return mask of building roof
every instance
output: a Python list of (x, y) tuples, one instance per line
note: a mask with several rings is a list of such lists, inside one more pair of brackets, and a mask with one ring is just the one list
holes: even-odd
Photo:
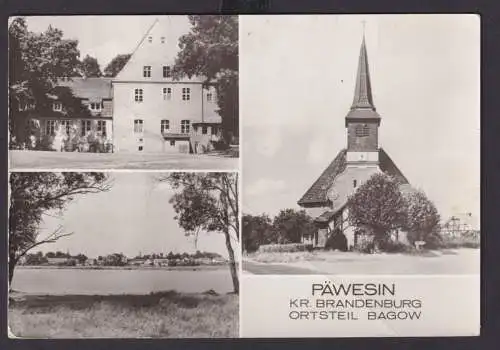
[[(329, 201), (327, 197), (327, 192), (337, 176), (345, 170), (346, 166), (346, 149), (342, 149), (314, 183), (306, 192), (298, 202), (299, 206), (307, 207), (322, 206), (328, 205)], [(389, 175), (395, 177), (400, 184), (408, 184), (408, 181), (389, 156), (381, 147), (379, 150), (379, 166), (380, 170)]]
[(327, 197), (327, 191), (333, 182), (336, 176), (345, 170), (346, 164), (346, 149), (342, 149), (314, 183), (306, 192), (298, 202), (299, 206), (309, 206), (317, 204), (326, 204), (328, 200)]
[(112, 95), (111, 82), (112, 78), (99, 77), (99, 78), (92, 77), (86, 78), (78, 77), (74, 77), (67, 80), (61, 80), (58, 82), (58, 86), (62, 86), (69, 87), (72, 91), (75, 96), (82, 99), (87, 99), (91, 102), (99, 102), (103, 99), (111, 99)]
[(370, 75), (369, 70), (368, 57), (364, 35), (363, 37), (359, 57), (357, 74), (353, 102), (350, 111), (346, 117), (346, 119), (379, 119), (380, 117), (376, 110), (373, 100)]

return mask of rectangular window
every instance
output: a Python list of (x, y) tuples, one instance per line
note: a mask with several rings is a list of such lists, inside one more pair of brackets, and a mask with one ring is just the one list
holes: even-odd
[(175, 146), (175, 140), (170, 140), (170, 146)]
[(166, 100), (171, 100), (172, 92), (172, 88), (163, 88), (163, 99)]
[(210, 92), (208, 92), (206, 96), (207, 97), (207, 101), (210, 102), (212, 101), (213, 97), (212, 93)]
[(53, 110), (56, 111), (62, 111), (62, 103), (60, 102), (54, 102), (53, 105)]
[(137, 120), (134, 120), (134, 133), (142, 133), (143, 131), (143, 120), (139, 119), (135, 119)]
[(202, 134), (207, 134), (208, 133), (208, 129), (207, 126), (202, 126)]
[(170, 78), (172, 75), (172, 70), (170, 66), (163, 66), (163, 77), (166, 78)]
[(54, 120), (47, 120), (46, 125), (46, 130), (45, 130), (47, 135), (55, 135), (55, 131), (56, 121)]
[(66, 134), (66, 135), (70, 135), (70, 121), (68, 120), (63, 120), (61, 122), (61, 126), (66, 130), (64, 130)]
[(143, 102), (143, 89), (135, 89), (135, 93), (134, 91), (135, 97), (135, 102)]
[(168, 132), (170, 128), (169, 121), (170, 120), (161, 120), (161, 133)]
[(95, 103), (93, 102), (89, 104), (89, 107), (91, 111), (100, 111), (102, 108), (102, 103)]
[(186, 101), (190, 100), (190, 88), (182, 88), (182, 100)]
[(106, 137), (107, 133), (106, 126), (106, 121), (97, 121), (97, 133), (104, 137)]
[(181, 120), (181, 133), (188, 134), (190, 130), (190, 121), (188, 120)]
[(81, 125), (81, 136), (86, 136), (91, 130), (91, 121), (89, 120), (82, 120)]
[(153, 36), (149, 36), (148, 38), (148, 42), (151, 43), (152, 43), (153, 38), (151, 37)]
[(151, 77), (151, 66), (144, 66), (143, 69), (143, 77), (147, 77), (147, 78)]
[(165, 42), (165, 37), (161, 37), (161, 43), (164, 44)]
[(213, 126), (211, 128), (211, 134), (213, 135), (217, 134), (217, 127)]

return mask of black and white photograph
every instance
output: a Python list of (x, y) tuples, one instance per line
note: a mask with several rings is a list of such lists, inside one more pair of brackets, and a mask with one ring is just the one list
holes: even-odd
[(221, 170), (228, 171), (237, 170), (239, 161), (238, 59), (238, 16), (193, 15), (187, 16), (40, 16), (10, 17), (9, 22), (9, 153), (10, 168), (15, 170), (36, 169), (97, 169)]
[(25, 338), (231, 338), (239, 336), (239, 193), (238, 174), (227, 172), (106, 172), (11, 172), (10, 177), (9, 246), (9, 297), (8, 320), (10, 337)]
[(399, 337), (478, 336), (480, 329), (480, 17), (475, 15), (322, 15), (240, 16), (240, 95), (242, 126), (242, 265), (240, 309), (240, 336), (253, 338), (326, 337)]
[[(241, 33), (240, 63), (242, 116), (245, 139), (243, 151), (243, 214), (242, 231), (243, 269), (247, 274), (479, 274), (480, 260), (480, 176), (479, 21), (477, 16), (428, 15), (329, 16), (274, 16), (244, 17), (240, 19)], [(260, 60), (266, 56), (265, 66)]]

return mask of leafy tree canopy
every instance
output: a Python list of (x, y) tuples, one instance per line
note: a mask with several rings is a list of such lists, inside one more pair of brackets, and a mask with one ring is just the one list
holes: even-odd
[(224, 234), (226, 246), (228, 251), (230, 270), (233, 281), (233, 287), (236, 294), (240, 291), (232, 241), (239, 242), (239, 196), (238, 173), (172, 173), (158, 180), (167, 181), (174, 190), (179, 190), (171, 197), (170, 202), (174, 208), (179, 225), (187, 231), (196, 234), (201, 229), (208, 231), (216, 231)]
[(174, 77), (178, 78), (183, 75), (192, 76), (205, 76), (207, 85), (215, 84), (218, 96), (217, 100), (223, 128), (226, 139), (239, 135), (239, 124), (238, 117), (239, 113), (238, 88), (238, 16), (232, 15), (193, 15), (188, 17), (192, 26), (190, 33), (181, 37), (179, 41), (180, 51), (176, 59), (174, 69)]
[(382, 241), (388, 238), (390, 231), (404, 226), (406, 218), (406, 208), (404, 199), (400, 191), (398, 182), (391, 177), (383, 173), (376, 173), (366, 180), (348, 200), (349, 219), (349, 223), (354, 226), (368, 229), (368, 233), (373, 234), (376, 242)]
[(271, 218), (266, 214), (256, 215), (244, 214), (242, 218), (242, 240), (243, 250), (247, 252), (252, 252), (257, 251), (260, 245), (269, 244), (274, 242), (275, 234), (272, 224)]
[(123, 68), (129, 60), (131, 56), (131, 54), (119, 54), (111, 60), (111, 62), (105, 67), (104, 71), (104, 75), (107, 77), (116, 77), (116, 76)]
[(300, 243), (301, 241), (302, 234), (315, 233), (316, 227), (312, 218), (303, 210), (297, 211), (293, 209), (286, 209), (280, 211), (278, 215), (274, 218), (273, 223), (274, 230), (276, 231), (278, 239), (278, 243)]
[(102, 73), (100, 69), (100, 66), (97, 59), (88, 55), (86, 55), (84, 59), (82, 61), (80, 66), (81, 72), (82, 75), (86, 77), (101, 77)]
[(62, 77), (72, 77), (78, 75), (79, 58), (80, 54), (77, 47), (78, 43), (76, 40), (64, 39), (62, 31), (50, 26), (44, 33), (35, 33), (28, 30), (25, 19), (21, 17), (13, 18), (9, 28), (9, 120), (10, 142), (11, 148), (19, 147), (26, 143), (26, 125), (32, 111), (24, 111), (19, 107), (33, 104), (36, 113), (43, 114), (51, 110), (52, 98), (49, 94), (57, 84), (58, 79)]
[(412, 244), (416, 241), (425, 241), (432, 245), (437, 240), (439, 240), (440, 216), (437, 209), (434, 204), (426, 195), (422, 190), (416, 190), (407, 194), (405, 197), (407, 212), (406, 227), (405, 227), (408, 232), (408, 239)]
[(62, 211), (69, 202), (79, 195), (102, 192), (109, 190), (110, 186), (107, 175), (102, 173), (81, 173), (71, 172), (63, 173), (41, 172), (10, 173), (10, 197), (9, 220), (9, 277), (11, 281), (17, 261), (30, 250), (43, 244), (54, 242), (63, 237), (70, 235), (70, 233), (62, 233), (61, 227), (45, 237), (40, 237), (39, 226), (43, 219), (44, 214), (57, 211)]

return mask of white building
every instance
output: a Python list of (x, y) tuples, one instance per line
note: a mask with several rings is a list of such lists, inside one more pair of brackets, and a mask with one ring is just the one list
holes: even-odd
[(114, 151), (149, 152), (198, 152), (210, 147), (211, 141), (219, 140), (221, 119), (217, 112), (215, 88), (203, 88), (203, 78), (199, 77), (173, 79), (172, 71), (179, 48), (179, 37), (186, 33), (187, 16), (170, 16), (155, 21), (138, 44), (129, 61), (112, 82), (113, 88), (113, 117)]

